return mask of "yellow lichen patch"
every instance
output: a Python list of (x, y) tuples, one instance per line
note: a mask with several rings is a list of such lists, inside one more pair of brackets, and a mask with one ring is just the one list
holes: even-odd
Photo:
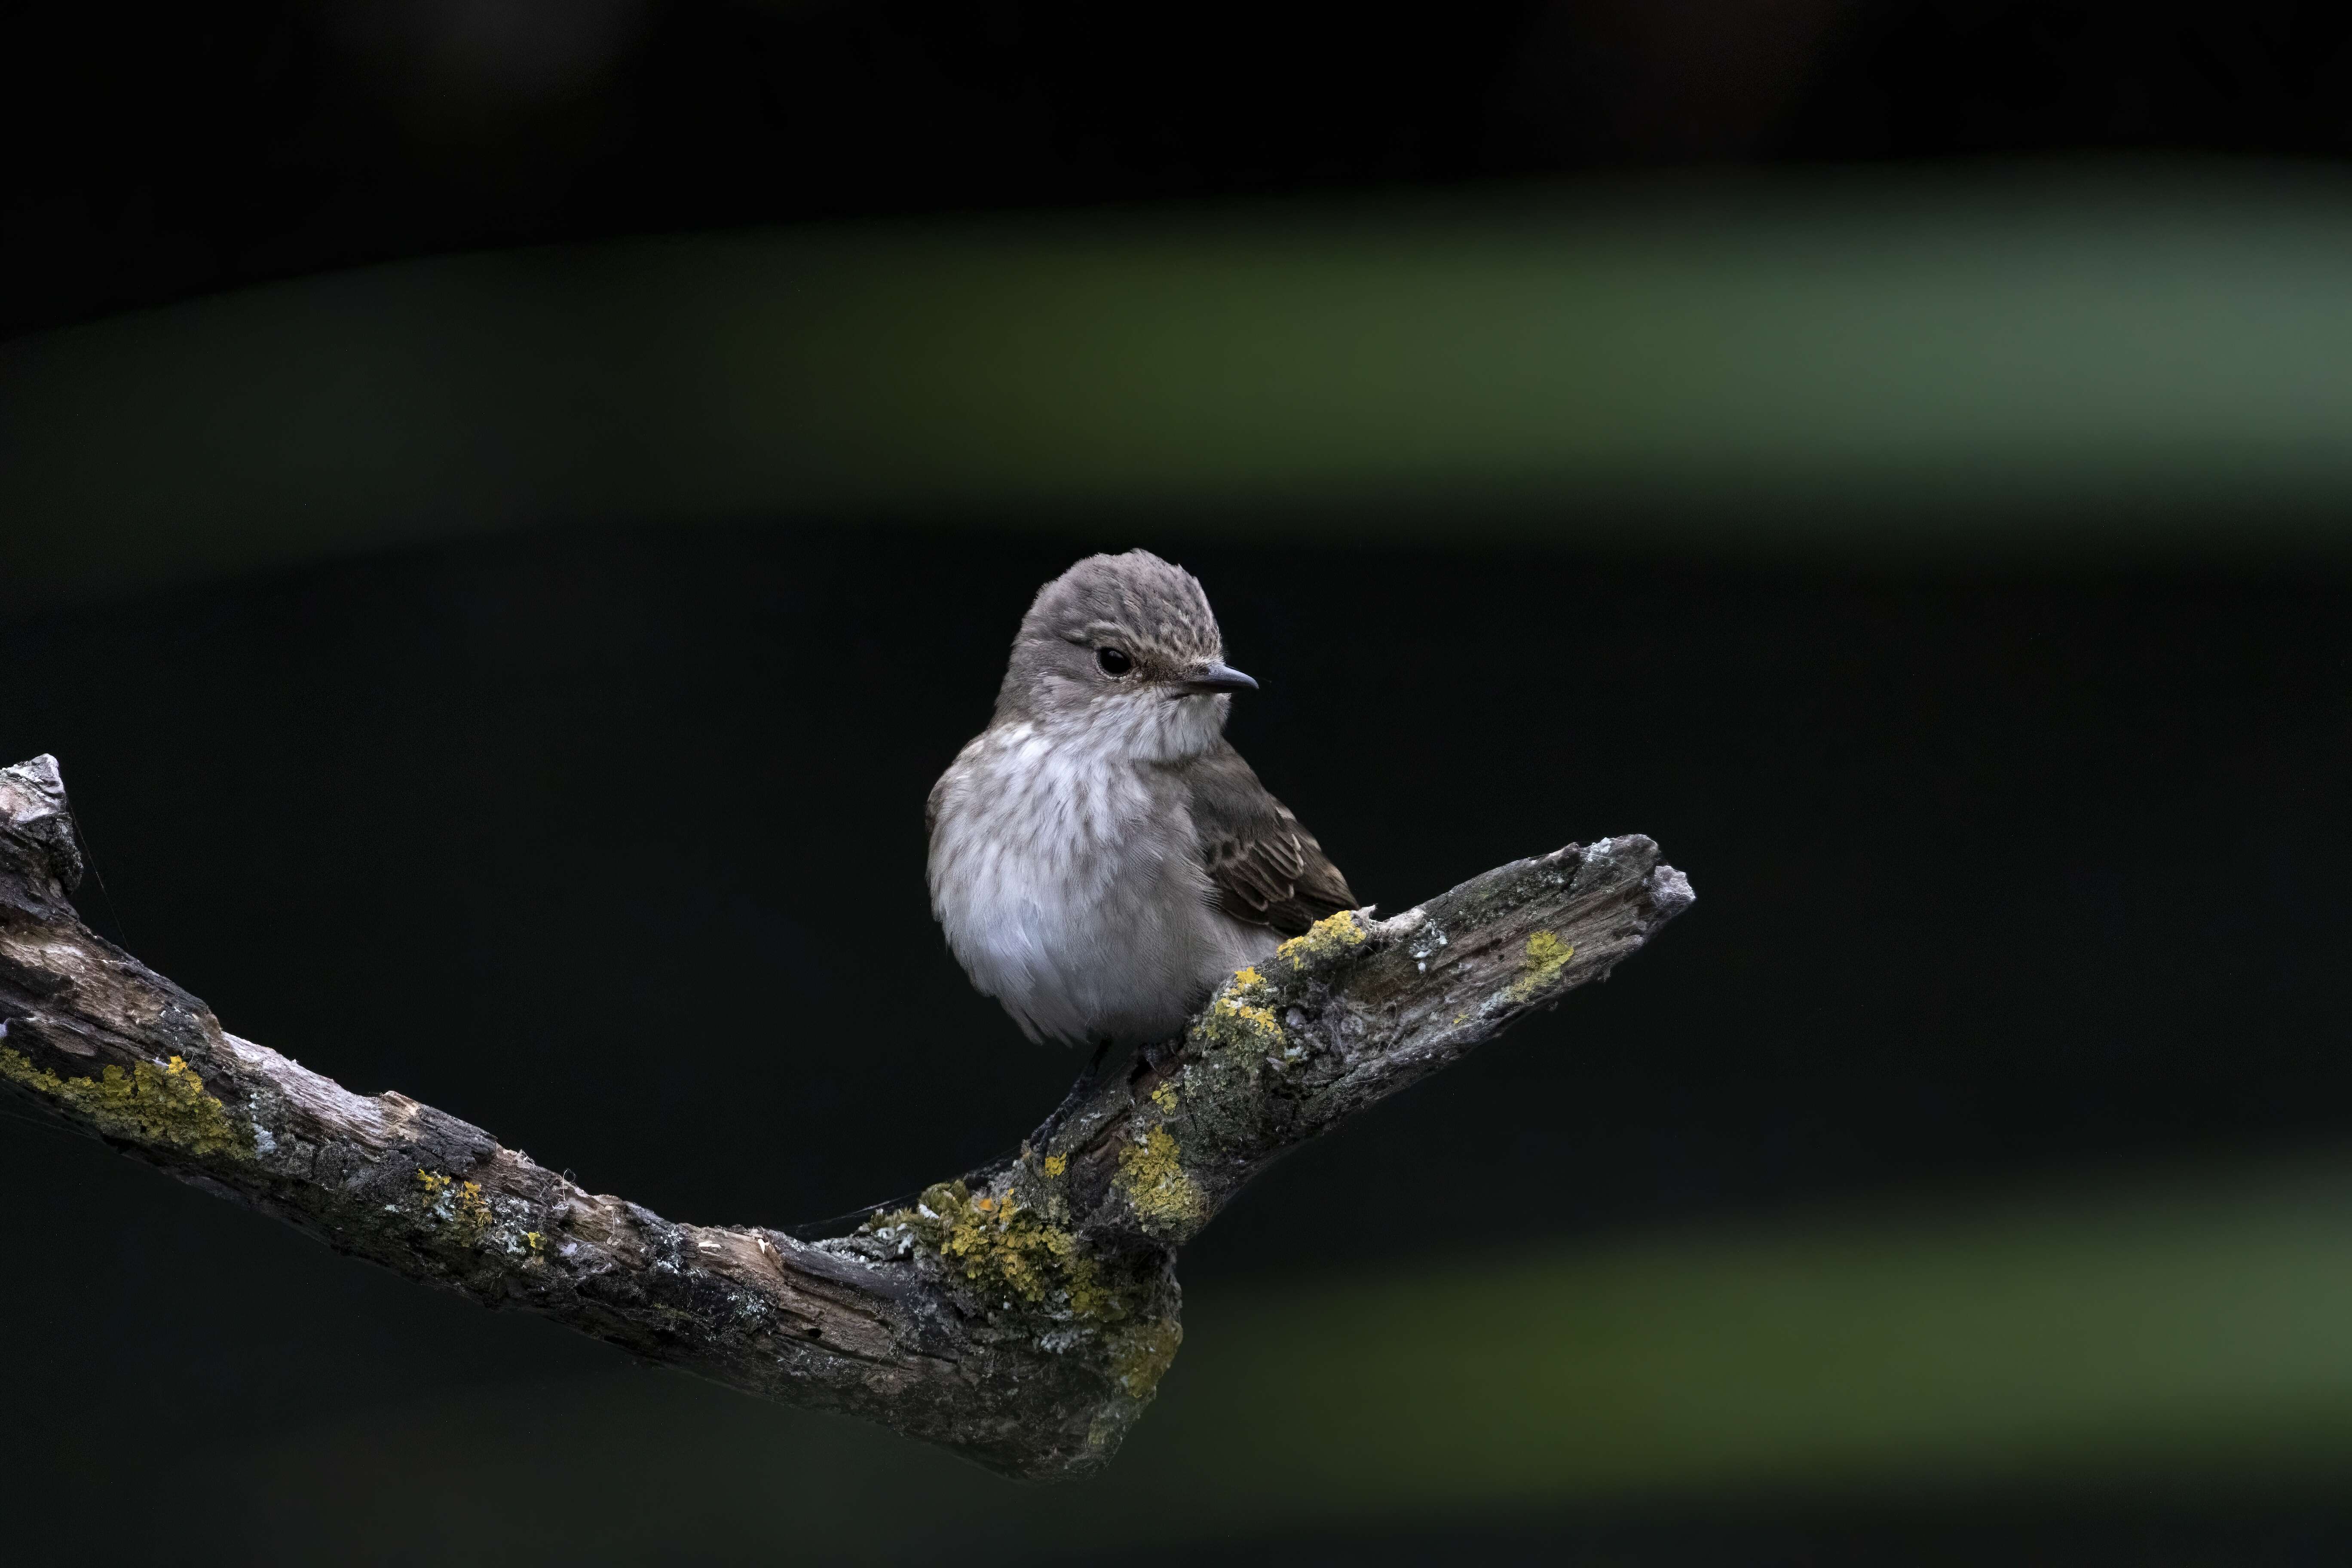
[(1146, 1228), (1165, 1236), (1183, 1236), (1206, 1217), (1206, 1202), (1197, 1184), (1183, 1169), (1175, 1140), (1164, 1127), (1154, 1127), (1140, 1142), (1128, 1144), (1121, 1152), (1114, 1184)]
[(1191, 1037), (1206, 1050), (1240, 1048), (1268, 1056), (1295, 1055), (1272, 1007), (1262, 1004), (1275, 1000), (1270, 988), (1255, 966), (1244, 966), (1223, 985), (1193, 1026)]
[(468, 1181), (461, 1183), (455, 1196), (456, 1222), (461, 1238), (469, 1242), (478, 1239), (488, 1229), (493, 1218), (493, 1211), (478, 1183)]
[(1226, 998), (1219, 1005), (1224, 1013), (1241, 1026), (1259, 1037), (1270, 1048), (1278, 1048), (1283, 1042), (1283, 1034), (1279, 1024), (1270, 1009)]
[(1067, 1158), (1061, 1154), (1050, 1154), (1044, 1160), (1043, 1168), (1045, 1175), (1051, 1179), (1058, 1179), (1066, 1174), (1067, 1167)]
[(141, 1059), (127, 1073), (121, 1066), (108, 1065), (96, 1079), (66, 1078), (36, 1067), (22, 1053), (0, 1047), (0, 1075), (89, 1122), (105, 1136), (145, 1145), (169, 1147), (203, 1159), (224, 1155), (250, 1159), (253, 1141), (249, 1128), (232, 1121), (222, 1102), (205, 1089), (200, 1075), (176, 1055), (162, 1067)]
[(927, 1188), (919, 1208), (901, 1210), (877, 1217), (877, 1229), (905, 1225), (983, 1294), (1040, 1306), (1061, 1295), (1074, 1315), (1099, 1320), (1118, 1315), (1112, 1294), (1102, 1286), (1095, 1261), (1081, 1251), (1075, 1237), (1019, 1204), (1012, 1195), (972, 1197), (961, 1181)]
[(1242, 1047), (1269, 1056), (1282, 1055), (1289, 1049), (1288, 1042), (1272, 1009), (1239, 1000), (1236, 988), (1218, 996), (1200, 1019), (1195, 1031), (1198, 1040), (1209, 1049)]
[(1370, 930), (1352, 910), (1343, 910), (1314, 924), (1307, 933), (1281, 943), (1276, 955), (1299, 969), (1338, 955), (1368, 941)]
[[(1103, 1286), (1094, 1261), (1082, 1256), (1068, 1256), (1062, 1258), (1065, 1268), (1065, 1282), (1070, 1310), (1079, 1318), (1099, 1321), (1123, 1317), (1125, 1309), (1115, 1293)], [(1066, 1249), (1075, 1245), (1066, 1233), (1055, 1233), (1062, 1237)]]
[(1531, 1000), (1554, 981), (1562, 968), (1574, 955), (1575, 950), (1550, 931), (1538, 931), (1528, 938), (1526, 946), (1526, 966), (1509, 988), (1509, 996), (1514, 1002), (1524, 1003)]
[(471, 1246), (486, 1236), (495, 1217), (494, 1210), (478, 1184), (471, 1181), (460, 1182), (451, 1176), (419, 1168), (416, 1174), (424, 1191), (424, 1201), (428, 1216), (447, 1222), (459, 1243)]
[(1179, 1092), (1171, 1079), (1162, 1082), (1152, 1090), (1150, 1096), (1150, 1100), (1164, 1112), (1171, 1112), (1176, 1110), (1180, 1100)]
[(1161, 1319), (1137, 1326), (1118, 1336), (1112, 1346), (1112, 1369), (1126, 1392), (1137, 1400), (1150, 1399), (1176, 1354), (1182, 1340), (1181, 1325), (1174, 1319)]

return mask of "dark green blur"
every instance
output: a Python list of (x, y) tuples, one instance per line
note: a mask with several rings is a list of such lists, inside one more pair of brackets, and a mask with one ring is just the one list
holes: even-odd
[(2341, 557), (2352, 478), (2352, 185), (2334, 171), (2222, 163), (1798, 174), (1501, 188), (1448, 197), (888, 224), (619, 243), (404, 263), (138, 314), (18, 342), (0, 355), (9, 585), (19, 594), (287, 559), (473, 530), (597, 521), (771, 518), (784, 525), (919, 512), (1083, 531), (1107, 510), (1349, 542), (1381, 535), (1515, 538), (1613, 552), (1890, 560)]
[[(1142, 1517), (1170, 1550), (1353, 1531), (1545, 1528), (1611, 1510), (1945, 1509), (2026, 1495), (2332, 1506), (2352, 1458), (2352, 1181), (2341, 1164), (2342, 601), (2352, 549), (2352, 183), (2313, 168), (2075, 165), (1547, 184), (1399, 199), (820, 227), (457, 257), (309, 279), (48, 333), (0, 347), (0, 645), (26, 685), (0, 732), (61, 753), (139, 950), (247, 1031), (363, 1089), (413, 1092), (680, 1218), (788, 1221), (890, 1194), (993, 1153), (1057, 1093), (1066, 1065), (1022, 1049), (939, 953), (920, 909), (920, 791), (982, 711), (1020, 595), (1074, 549), (1150, 541), (1199, 566), (1269, 690), (1235, 721), (1250, 754), (1389, 908), (1566, 837), (1651, 830), (1699, 886), (1699, 910), (1617, 979), (1494, 1053), (1582, 1052), (1544, 1079), (1484, 1061), (1276, 1173), (1203, 1243), (1164, 1401), (1100, 1483), (1023, 1491), (895, 1439), (635, 1369), (525, 1322), (466, 1315), (88, 1151), (2, 1122), (25, 1256), (114, 1258), (19, 1299), (18, 1372), (63, 1406), (52, 1352), (112, 1366), (110, 1399), (219, 1465), (206, 1540), (226, 1560), (307, 1562), (331, 1531), (355, 1561), (786, 1561), (776, 1521), (819, 1561), (1077, 1560)], [(24, 1449), (103, 1493), (113, 1405), (20, 1424)], [(1778, 1187), (1769, 1152), (1660, 1153), (1612, 1122), (1628, 1083), (1646, 1095), (1642, 1136), (1839, 1146)], [(377, 963), (446, 985), (456, 1023), (384, 1017)], [(669, 998), (714, 952), (713, 1044), (677, 1045)], [(454, 756), (475, 816), (450, 836), (411, 770)], [(643, 753), (667, 768), (637, 816), (603, 798), (601, 769)], [(234, 807), (268, 819), (258, 864), (186, 827)], [(893, 1068), (825, 1063), (840, 1019), (868, 1020)], [(915, 1079), (940, 1100), (878, 1131), (859, 1118)], [(858, 934), (928, 964), (874, 992)], [(1682, 1068), (1767, 1120), (1673, 1098)], [(2216, 973), (2176, 999), (2148, 977)]]
[[(1065, 1489), (1021, 1488), (835, 1419), (782, 1411), (677, 1378), (626, 1371), (371, 1410), (243, 1458), (254, 1505), (283, 1529), (329, 1528), (314, 1500), (406, 1550), (421, 1540), (538, 1559), (603, 1550), (651, 1557), (684, 1538), (724, 1563), (768, 1561), (770, 1521), (791, 1518), (794, 1544), (833, 1559), (918, 1562), (1116, 1538), (1140, 1520), (1158, 1546), (1318, 1529), (1390, 1530), (1556, 1521), (1570, 1507), (1689, 1512), (1759, 1502), (1853, 1510), (1899, 1499), (1953, 1507), (2020, 1488), (2273, 1500), (2326, 1493), (2352, 1461), (2352, 1175), (2339, 1163), (2137, 1172), (2063, 1197), (1807, 1215), (1579, 1249), (1465, 1258), (1311, 1283), (1226, 1284), (1193, 1292), (1181, 1369), (1108, 1477)], [(511, 1503), (598, 1471), (625, 1475), (643, 1506), (556, 1520)], [(693, 1529), (682, 1535), (670, 1508), (691, 1506)]]

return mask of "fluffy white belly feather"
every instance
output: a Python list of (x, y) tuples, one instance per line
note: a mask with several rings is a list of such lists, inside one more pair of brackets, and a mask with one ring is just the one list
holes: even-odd
[(1020, 723), (983, 734), (964, 750), (956, 783), (940, 802), (928, 868), (933, 908), (954, 953), (980, 992), (996, 997), (1029, 1036), (1080, 1042), (1149, 1043), (1171, 1037), (1225, 974), (1271, 951), (1275, 933), (1232, 920), (1213, 908), (1182, 790), (1159, 771), (1133, 759), (1121, 739)]

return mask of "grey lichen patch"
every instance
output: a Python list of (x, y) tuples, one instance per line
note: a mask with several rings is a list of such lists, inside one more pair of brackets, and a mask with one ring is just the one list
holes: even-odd
[(1419, 917), (1407, 935), (1406, 952), (1416, 961), (1417, 972), (1425, 972), (1430, 961), (1450, 943), (1451, 938), (1439, 922), (1428, 917), (1424, 911), (1415, 910), (1414, 914)]
[(96, 1128), (104, 1136), (146, 1146), (169, 1148), (198, 1158), (253, 1158), (253, 1131), (249, 1125), (231, 1120), (222, 1101), (206, 1090), (197, 1071), (176, 1055), (162, 1066), (140, 1059), (129, 1070), (109, 1064), (95, 1079), (65, 1077), (37, 1067), (21, 1052), (0, 1047), (0, 1077), (28, 1089)]
[(1068, 1230), (1055, 1225), (1010, 1194), (974, 1195), (961, 1180), (929, 1187), (917, 1205), (876, 1216), (865, 1229), (877, 1235), (901, 1228), (974, 1288), (982, 1300), (1011, 1301), (1065, 1312), (1087, 1321), (1108, 1321), (1125, 1315), (1121, 1294), (1106, 1283), (1101, 1268)]
[(1355, 910), (1343, 910), (1315, 923), (1306, 933), (1281, 943), (1276, 956), (1299, 971), (1317, 966), (1350, 952), (1370, 939), (1370, 928)]
[(1551, 931), (1537, 931), (1527, 940), (1522, 968), (1507, 990), (1511, 1001), (1523, 1004), (1533, 1000), (1554, 984), (1561, 970), (1573, 957), (1576, 950)]
[(1430, 914), (1442, 920), (1457, 935), (1495, 927), (1531, 904), (1555, 902), (1562, 892), (1584, 879), (1587, 858), (1594, 850), (1580, 850), (1572, 846), (1550, 856), (1516, 862), (1475, 877), (1431, 903)]
[(1168, 1240), (1184, 1239), (1207, 1218), (1208, 1205), (1201, 1188), (1185, 1169), (1176, 1140), (1165, 1126), (1155, 1126), (1121, 1148), (1112, 1185), (1125, 1200), (1146, 1233)]

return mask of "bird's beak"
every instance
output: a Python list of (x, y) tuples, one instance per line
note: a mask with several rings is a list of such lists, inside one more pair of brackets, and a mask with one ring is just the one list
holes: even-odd
[(1221, 662), (1211, 661), (1196, 667), (1181, 685), (1184, 694), (1223, 693), (1246, 689), (1258, 689), (1258, 683), (1251, 677)]

